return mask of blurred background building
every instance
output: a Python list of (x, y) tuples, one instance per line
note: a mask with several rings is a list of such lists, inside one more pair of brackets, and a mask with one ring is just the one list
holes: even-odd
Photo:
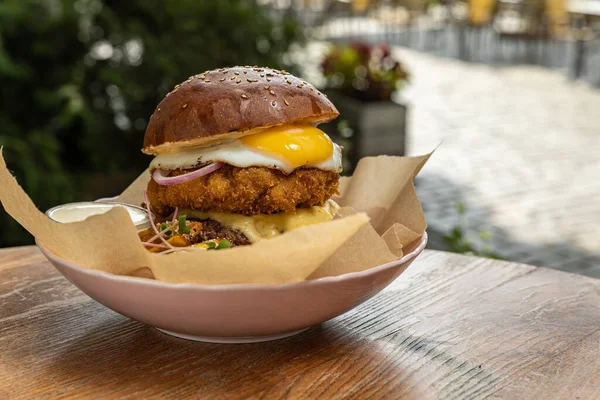
[[(440, 145), (416, 182), (430, 226), (431, 247), (509, 259), (600, 276), (600, 119), (600, 0), (222, 0), (218, 1), (168, 0), (5, 0), (0, 3), (0, 145), (11, 170), (42, 211), (56, 204), (116, 195), (147, 166), (150, 159), (139, 151), (148, 117), (171, 86), (207, 69), (236, 65), (259, 65), (286, 69), (321, 87), (340, 109), (341, 117), (323, 128), (345, 147), (347, 174), (361, 156), (384, 154), (411, 155), (426, 153)], [(32, 242), (28, 235), (2, 211), (0, 215), (0, 247)]]

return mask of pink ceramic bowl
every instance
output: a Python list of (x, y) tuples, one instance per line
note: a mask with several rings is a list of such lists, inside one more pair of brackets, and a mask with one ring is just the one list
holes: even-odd
[(422, 238), (411, 246), (400, 260), (359, 272), (281, 285), (253, 284), (221, 285), (179, 284), (115, 275), (78, 266), (55, 255), (38, 244), (42, 252), (61, 274), (90, 297), (109, 308), (134, 320), (153, 326), (166, 333), (183, 338), (208, 342), (231, 343), (257, 342), (287, 337), (303, 331), (312, 325), (326, 321), (348, 311), (369, 299), (388, 285), (404, 271), (424, 249), (428, 240), (425, 233)]

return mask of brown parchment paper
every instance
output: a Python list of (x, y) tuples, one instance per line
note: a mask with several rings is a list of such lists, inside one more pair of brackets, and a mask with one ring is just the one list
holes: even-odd
[[(333, 221), (296, 229), (275, 238), (244, 246), (218, 251), (186, 252), (164, 255), (148, 252), (140, 242), (135, 228), (124, 209), (116, 208), (104, 214), (90, 217), (84, 221), (64, 224), (55, 222), (39, 211), (8, 170), (0, 149), (0, 200), (6, 211), (33, 235), (41, 245), (59, 256), (79, 265), (120, 275), (131, 275), (178, 283), (228, 284), (245, 283), (277, 284), (336, 275), (364, 270), (400, 258), (404, 247), (420, 237), (427, 228), (424, 215), (412, 183), (413, 179), (431, 155), (416, 157), (397, 157), (383, 156), (366, 158), (360, 161), (353, 176), (341, 180), (340, 195), (334, 199), (342, 206), (338, 217)], [(150, 178), (148, 171), (144, 171), (117, 199), (121, 202), (138, 205), (143, 202), (143, 193)]]

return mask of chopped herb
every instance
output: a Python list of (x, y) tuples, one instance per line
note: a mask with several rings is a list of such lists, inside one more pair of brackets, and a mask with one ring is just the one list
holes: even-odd
[[(170, 227), (169, 226), (167, 223), (164, 222), (160, 224), (160, 231), (163, 231)], [(169, 229), (170, 230), (165, 231), (165, 234), (168, 235), (172, 235), (173, 233), (173, 231)]]
[(221, 249), (230, 248), (232, 247), (232, 243), (225, 239), (224, 239), (220, 241), (216, 248), (217, 250)]
[(215, 250), (219, 250), (229, 248), (233, 247), (232, 246), (231, 242), (225, 239), (221, 239), (218, 244), (215, 241), (211, 241), (205, 242), (207, 246), (207, 250), (211, 250), (211, 249)]
[(178, 218), (178, 224), (179, 222), (178, 229), (178, 233), (190, 233), (190, 229), (189, 228), (186, 224), (186, 217), (188, 217), (184, 214), (185, 215), (180, 215)]

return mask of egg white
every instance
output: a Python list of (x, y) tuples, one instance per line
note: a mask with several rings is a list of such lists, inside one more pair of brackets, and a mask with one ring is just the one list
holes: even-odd
[[(245, 167), (257, 166), (278, 169), (288, 174), (292, 172), (295, 168), (284, 160), (283, 157), (272, 156), (255, 150), (242, 144), (238, 139), (230, 142), (208, 147), (191, 149), (177, 153), (167, 154), (161, 154), (155, 157), (149, 166), (151, 170), (157, 169), (168, 170), (194, 168), (194, 167), (212, 162), (223, 162), (238, 167), (247, 168)], [(332, 156), (325, 161), (315, 164), (306, 164), (301, 167), (309, 167), (327, 171), (340, 172), (342, 171), (341, 147), (334, 143)]]

